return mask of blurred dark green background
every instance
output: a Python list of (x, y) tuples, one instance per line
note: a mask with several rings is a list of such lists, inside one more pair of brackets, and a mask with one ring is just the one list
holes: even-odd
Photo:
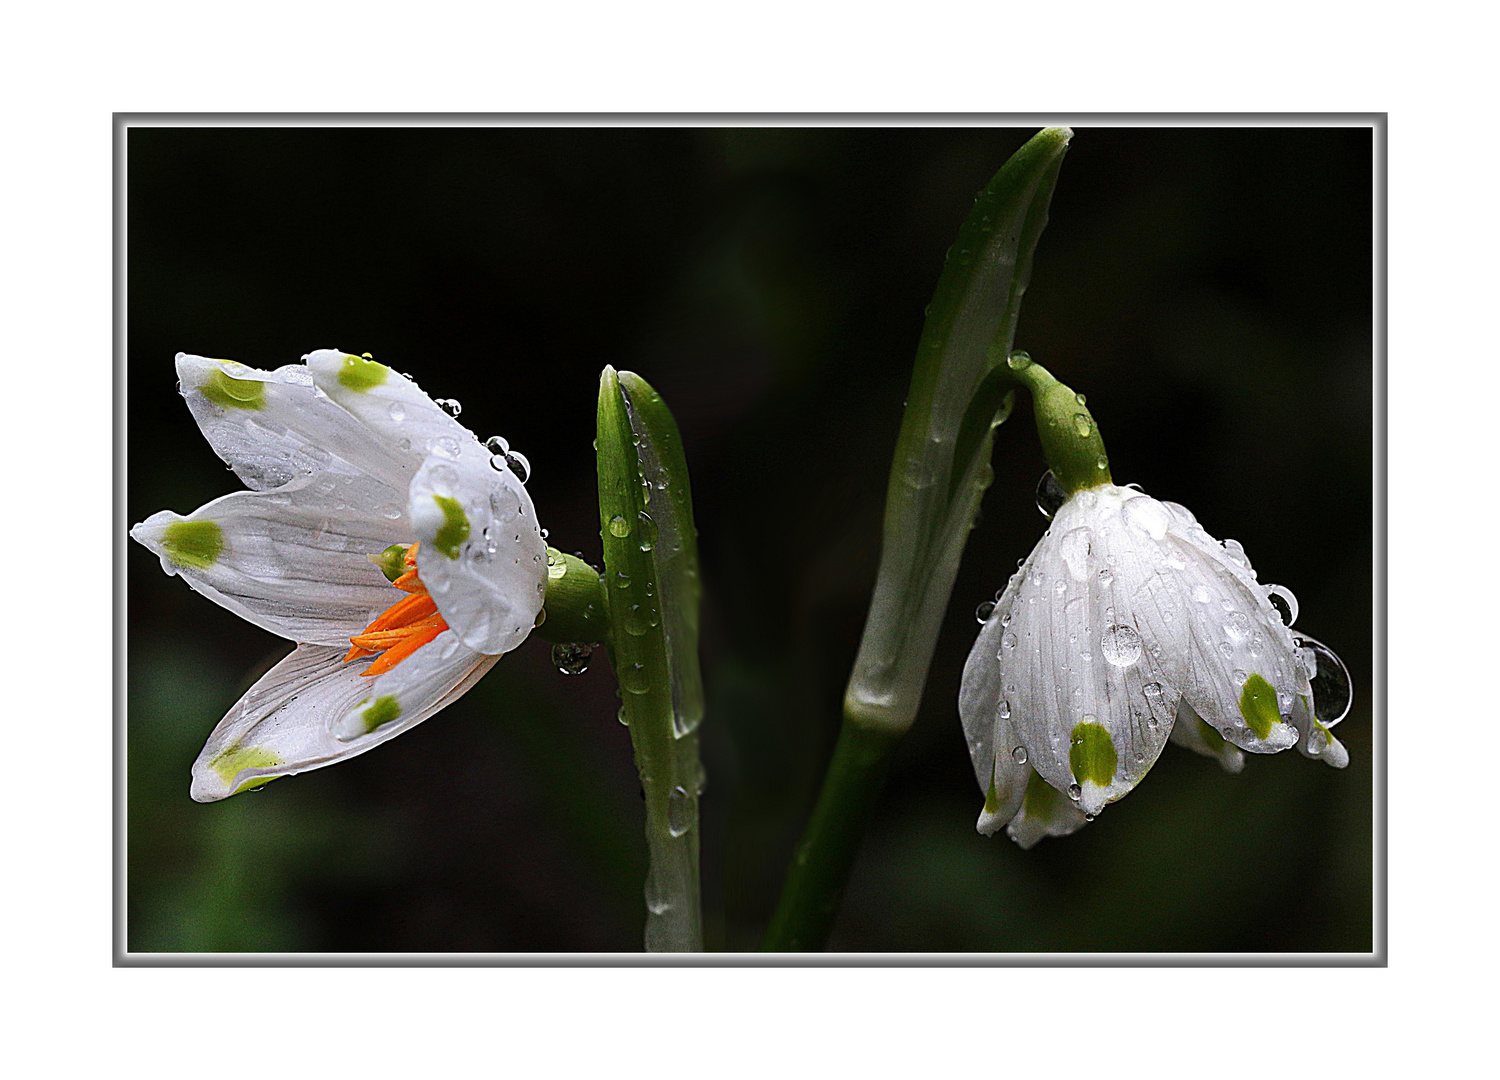
[[(662, 392), (681, 424), (694, 486), (704, 577), (704, 891), (710, 948), (754, 947), (829, 754), (876, 567), (884, 488), (921, 319), (948, 247), (976, 192), (1031, 132), (993, 129), (134, 129), (128, 133), (128, 519), (164, 508), (185, 512), (238, 486), (198, 434), (174, 386), (179, 349), (274, 368), (320, 346), (370, 353), (464, 405), (462, 419), (481, 437), (501, 433), (532, 460), (531, 492), (554, 545), (599, 561), (591, 444), (598, 373), (605, 363), (638, 371)], [(860, 856), (832, 946), (844, 950), (1369, 950), (1372, 945), (1372, 138), (1369, 130), (1079, 129), (1064, 166), (1015, 342), (1087, 396), (1109, 444), (1116, 479), (1188, 505), (1212, 534), (1242, 540), (1263, 581), (1286, 583), (1302, 601), (1299, 627), (1340, 651), (1356, 682), (1355, 709), (1340, 730), (1353, 762), (1341, 773), (1293, 754), (1250, 758), (1242, 776), (1170, 746), (1144, 784), (1079, 834), (1026, 851), (973, 831), (980, 803), (954, 706), (961, 667), (978, 629), (973, 616), (1044, 530), (1031, 494), (1044, 468), (1025, 405), (997, 434), (994, 483), (967, 551), (923, 703)], [(287, 645), (201, 599), (133, 543), (128, 546), (128, 946), (130, 950), (638, 950), (645, 857), (638, 786), (606, 659), (573, 679), (552, 669), (546, 644), (528, 641), (457, 705), (373, 753), (210, 806), (188, 800), (188, 768), (215, 721)]]

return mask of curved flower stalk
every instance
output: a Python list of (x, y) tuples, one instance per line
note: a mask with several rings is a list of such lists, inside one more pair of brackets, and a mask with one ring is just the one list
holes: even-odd
[[(1336, 656), (1315, 641), (1292, 634), (1297, 602), (1285, 587), (1261, 584), (1237, 540), (1217, 541), (1179, 504), (1158, 501), (1135, 489), (1107, 484), (1077, 490), (1059, 506), (1050, 528), (992, 606), (963, 672), (959, 708), (984, 803), (976, 828), (987, 835), (1003, 826), (1025, 848), (1045, 836), (1070, 834), (1141, 781), (1169, 740), (1219, 760), (1232, 773), (1243, 767), (1242, 751), (1271, 754), (1296, 745), (1303, 754), (1342, 769), (1348, 752), (1329, 730), (1347, 710), (1347, 678)], [(1344, 701), (1316, 701), (1312, 681), (1322, 663), (1328, 688), (1343, 690)], [(1287, 607), (1285, 621), (1271, 597)]]
[(181, 353), (176, 360), (181, 392), (209, 444), (250, 489), (216, 499), (186, 517), (164, 510), (133, 527), (130, 535), (159, 556), (164, 569), (220, 605), (298, 646), (250, 689), (215, 728), (192, 768), (192, 798), (211, 801), (364, 752), (424, 720), (466, 692), (500, 657), (528, 637), (542, 608), (548, 574), (545, 543), (524, 483), (527, 465), (505, 447), (495, 455), (409, 379), (382, 364), (335, 350), (319, 350), (273, 372)]

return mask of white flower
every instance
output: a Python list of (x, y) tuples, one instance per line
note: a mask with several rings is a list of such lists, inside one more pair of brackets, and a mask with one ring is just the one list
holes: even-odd
[[(1159, 502), (1131, 488), (1106, 485), (1076, 493), (1058, 509), (1051, 527), (996, 601), (964, 668), (959, 707), (978, 780), (987, 797), (977, 827), (986, 835), (1008, 823), (1010, 835), (1027, 848), (1046, 835), (1066, 835), (1132, 789), (1151, 768), (1168, 739), (1217, 759), (1232, 772), (1243, 767), (1242, 751), (1272, 753), (1293, 746), (1338, 768), (1347, 764), (1348, 753), (1327, 728), (1342, 716), (1318, 720), (1310, 681), (1322, 656), (1331, 687), (1348, 681), (1334, 654), (1287, 629), (1297, 610), (1293, 594), (1278, 585), (1261, 585), (1237, 541), (1215, 541), (1180, 504)], [(1286, 623), (1270, 600), (1274, 594), (1289, 608)]]
[(472, 434), (407, 378), (382, 364), (334, 350), (320, 350), (272, 372), (180, 353), (176, 361), (182, 395), (212, 448), (251, 489), (218, 498), (185, 517), (163, 510), (132, 528), (131, 536), (160, 556), (163, 568), (227, 609), (299, 646), (249, 689), (214, 729), (193, 767), (192, 798), (207, 802), (364, 752), (430, 716), (468, 690), (500, 657), (526, 639), (543, 604), (546, 576), (545, 547), (524, 479), (500, 463)]

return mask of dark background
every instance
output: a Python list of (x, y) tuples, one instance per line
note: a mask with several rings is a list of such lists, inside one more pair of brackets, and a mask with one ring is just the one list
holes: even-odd
[[(533, 462), (530, 489), (553, 545), (599, 559), (591, 444), (598, 373), (605, 363), (639, 372), (662, 392), (681, 424), (694, 490), (704, 580), (704, 895), (709, 948), (754, 948), (825, 765), (874, 578), (885, 483), (925, 304), (973, 195), (1031, 132), (994, 129), (134, 129), (128, 133), (128, 521), (193, 508), (238, 486), (198, 433), (176, 391), (172, 357), (182, 350), (273, 368), (323, 346), (370, 353), (465, 407), (461, 418), (481, 437), (502, 433)], [(1188, 505), (1213, 535), (1241, 539), (1263, 581), (1287, 584), (1302, 602), (1298, 626), (1340, 652), (1355, 680), (1355, 708), (1338, 732), (1353, 760), (1341, 773), (1293, 753), (1249, 759), (1241, 776), (1170, 746), (1141, 787), (1077, 835), (1024, 851), (972, 828), (981, 805), (955, 710), (959, 672), (978, 629), (972, 609), (996, 590), (1044, 530), (1031, 494), (1044, 468), (1026, 405), (996, 434), (995, 481), (965, 555), (917, 723), (901, 747), (831, 943), (842, 950), (1369, 950), (1372, 946), (1372, 138), (1369, 130), (1079, 129), (1064, 165), (1015, 342), (1087, 397), (1108, 443), (1115, 480)], [(606, 659), (578, 678), (557, 673), (542, 642), (528, 641), (455, 706), (373, 753), (210, 806), (189, 801), (188, 768), (218, 717), (288, 646), (197, 596), (136, 544), (128, 544), (128, 944), (129, 950), (634, 951), (641, 945), (645, 853), (637, 782)]]

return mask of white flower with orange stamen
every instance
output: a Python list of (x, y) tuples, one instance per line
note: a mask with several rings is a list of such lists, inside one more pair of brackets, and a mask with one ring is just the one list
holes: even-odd
[(426, 719), (468, 690), (501, 656), (522, 642), (536, 623), (546, 591), (545, 547), (518, 455), (495, 455), (409, 379), (380, 363), (334, 350), (320, 350), (273, 372), (181, 353), (176, 359), (181, 391), (211, 447), (251, 489), (218, 498), (185, 517), (163, 510), (131, 529), (131, 536), (158, 555), (166, 572), (256, 625), (297, 643), (297, 648), (251, 687), (214, 729), (193, 767), (191, 795), (208, 802), (361, 753)]

